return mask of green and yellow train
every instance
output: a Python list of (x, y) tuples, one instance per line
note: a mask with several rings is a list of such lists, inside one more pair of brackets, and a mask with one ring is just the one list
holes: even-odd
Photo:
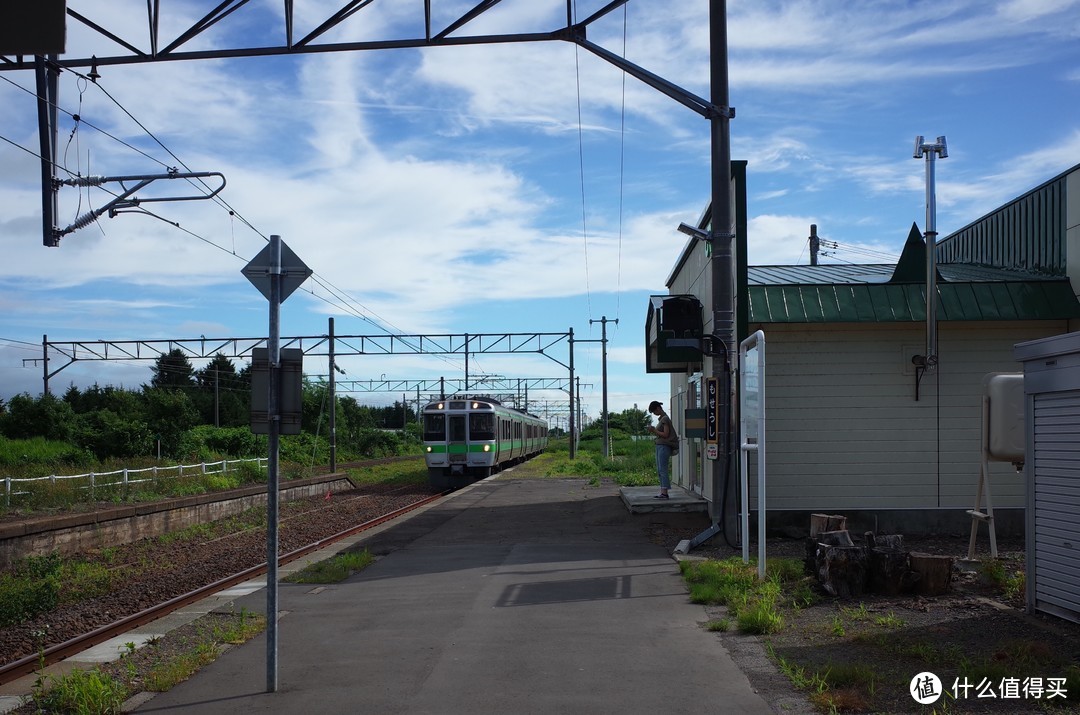
[(522, 411), (504, 406), (492, 397), (455, 396), (431, 402), (423, 409), (424, 449), (430, 484), (440, 490), (460, 487), (541, 453), (547, 445), (548, 427), (546, 421)]

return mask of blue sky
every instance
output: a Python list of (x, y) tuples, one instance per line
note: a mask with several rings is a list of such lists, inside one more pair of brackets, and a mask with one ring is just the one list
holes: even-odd
[[(98, 87), (63, 73), (59, 105), (85, 121), (61, 113), (60, 148), (65, 170), (85, 174), (155, 174), (177, 164), (131, 117), (194, 171), (220, 171), (229, 181), (221, 196), (238, 216), (209, 201), (155, 204), (147, 207), (184, 229), (138, 213), (107, 218), (64, 237), (58, 249), (41, 246), (39, 162), (29, 153), (38, 150), (32, 73), (0, 73), (0, 226), (0, 397), (42, 391), (41, 369), (22, 362), (39, 355), (43, 333), (53, 341), (265, 336), (267, 303), (239, 272), (276, 232), (340, 297), (309, 281), (282, 308), (282, 335), (324, 335), (331, 315), (338, 335), (566, 332), (582, 340), (599, 340), (601, 316), (620, 321), (609, 325), (609, 405), (615, 411), (668, 396), (668, 377), (644, 373), (644, 321), (648, 294), (666, 292), (665, 281), (686, 239), (675, 227), (696, 221), (709, 198), (709, 125), (698, 115), (571, 44), (562, 42), (105, 66)], [(859, 3), (801, 0), (728, 0), (732, 158), (748, 161), (749, 261), (758, 264), (808, 264), (808, 225), (842, 246), (822, 261), (871, 262), (898, 254), (912, 222), (925, 223), (924, 161), (911, 158), (915, 135), (948, 136), (949, 157), (937, 164), (938, 230), (944, 235), (1080, 162), (1080, 2), (1073, 0), (881, 0)], [(590, 38), (701, 96), (708, 96), (708, 0), (634, 0), (590, 29)], [(462, 362), (427, 356), (342, 357), (345, 380), (462, 378)], [(326, 40), (416, 36), (422, 1), (370, 4)], [(521, 32), (555, 29), (565, 17), (564, 0), (505, 0), (472, 31)], [(255, 0), (195, 44), (198, 49), (217, 41), (259, 44), (279, 31), (280, 2)], [(97, 383), (135, 387), (150, 380), (149, 362), (77, 362), (52, 379), (54, 391)], [(68, 5), (139, 45), (146, 33), (145, 2), (68, 0)], [(474, 355), (469, 370), (508, 377), (562, 377), (564, 368), (542, 357)], [(599, 343), (583, 343), (574, 354), (586, 412), (595, 418), (601, 406)], [(161, 35), (168, 36), (204, 14), (213, 3), (166, 1)], [(108, 199), (100, 189), (61, 191), (60, 224)], [(68, 55), (113, 54), (81, 27), (68, 23)], [(342, 2), (298, 2), (298, 34), (329, 16)], [(475, 3), (435, 0), (436, 16), (452, 18)], [(576, 12), (582, 18), (607, 3), (579, 0)], [(356, 394), (365, 403), (387, 403), (401, 395)], [(325, 365), (306, 364), (306, 373), (326, 373)]]

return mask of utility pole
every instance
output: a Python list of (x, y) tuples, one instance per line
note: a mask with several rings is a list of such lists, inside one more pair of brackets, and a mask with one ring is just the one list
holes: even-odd
[(609, 438), (608, 391), (607, 372), (607, 347), (606, 326), (609, 321), (618, 324), (618, 319), (608, 320), (605, 315), (599, 320), (589, 319), (590, 324), (599, 322), (602, 326), (602, 336), (601, 340), (602, 348), (602, 400), (603, 422), (603, 444), (602, 453), (605, 458), (610, 457)]
[(580, 389), (581, 385), (580, 380), (580, 376), (576, 376), (576, 392), (577, 402), (576, 400), (577, 412), (576, 417), (579, 424), (581, 423), (582, 414), (581, 409), (581, 404)]
[(711, 203), (711, 220), (708, 240), (711, 248), (710, 266), (712, 313), (712, 335), (720, 350), (711, 359), (711, 374), (725, 387), (718, 396), (718, 417), (721, 440), (718, 458), (712, 461), (710, 515), (711, 527), (691, 540), (691, 547), (701, 544), (724, 529), (722, 509), (735, 454), (734, 383), (733, 365), (737, 357), (738, 345), (735, 332), (734, 241), (731, 190), (730, 120), (736, 112), (729, 106), (728, 53), (726, 0), (710, 0), (710, 83)]
[(220, 427), (219, 406), (220, 401), (219, 396), (219, 377), (220, 371), (215, 368), (214, 371), (214, 424), (215, 428)]

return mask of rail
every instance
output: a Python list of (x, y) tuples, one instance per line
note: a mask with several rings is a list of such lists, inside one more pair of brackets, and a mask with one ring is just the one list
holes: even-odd
[[(266, 573), (268, 564), (264, 562), (126, 617), (88, 633), (44, 649), (40, 652), (0, 666), (0, 686), (34, 672), (43, 666), (53, 664), (137, 627), (154, 621), (172, 612), (212, 594)], [(448, 492), (443, 492), (422, 499), (277, 557), (279, 565), (293, 561), (348, 537), (392, 520), (420, 507), (444, 497)]]

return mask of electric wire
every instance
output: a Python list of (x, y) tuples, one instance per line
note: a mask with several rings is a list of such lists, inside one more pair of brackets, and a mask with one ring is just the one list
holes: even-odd
[[(317, 274), (312, 274), (317, 278), (317, 282), (340, 302), (336, 303), (316, 294), (313, 290), (301, 287), (302, 290), (349, 314), (362, 319), (388, 334), (402, 334), (402, 330), (389, 322), (340, 289), (331, 290), (329, 281), (319, 280)], [(76, 120), (76, 125), (82, 123), (167, 169), (173, 168), (149, 154), (86, 120), (79, 114), (71, 112), (50, 101), (51, 106)], [(236, 252), (218, 244), (185, 228), (178, 222), (164, 217), (150, 210), (141, 207), (131, 212), (142, 213), (162, 221), (203, 242), (235, 257), (241, 258)], [(180, 165), (191, 171), (185, 163), (98, 83), (94, 82), (110, 100), (134, 122)], [(227, 210), (231, 218), (237, 218), (265, 240), (269, 238), (220, 197), (214, 196), (214, 201)], [(28, 149), (5, 137), (0, 136), (3, 140), (41, 160), (47, 161), (37, 153)], [(44, 99), (35, 93), (0, 75), (5, 81), (40, 100)], [(349, 302), (354, 303), (386, 325), (382, 325), (351, 306)], [(79, 174), (53, 162), (53, 166), (72, 176), (79, 176)], [(444, 355), (437, 357), (457, 367), (461, 367), (452, 358)], [(87, 80), (85, 76), (73, 70), (67, 69), (82, 80)], [(116, 193), (103, 186), (99, 188), (116, 197)], [(406, 345), (418, 349), (408, 341), (404, 341)], [(199, 179), (205, 188), (209, 187)]]
[[(626, 126), (626, 80), (627, 74), (624, 70), (621, 75), (620, 145), (619, 152), (619, 189), (618, 214), (617, 284), (616, 289), (616, 322), (619, 318), (621, 306), (621, 265), (623, 238), (625, 179), (625, 148)], [(627, 50), (627, 7), (625, 3), (622, 8), (623, 12), (622, 55), (626, 58)]]
[[(367, 307), (317, 273), (313, 273), (314, 282), (330, 294), (334, 300), (318, 294), (315, 290), (301, 286), (299, 289), (337, 309), (367, 322), (389, 335), (402, 335), (404, 331)], [(76, 124), (71, 133), (75, 136), (79, 125), (83, 124), (169, 170), (173, 167), (83, 118), (80, 113), (73, 113), (50, 101), (51, 106), (75, 120)], [(127, 212), (140, 213), (155, 218), (208, 245), (237, 258), (242, 258), (235, 252), (235, 236), (233, 232), (233, 250), (227, 248), (186, 228), (176, 221), (144, 208), (140, 207)], [(190, 168), (168, 147), (96, 80), (89, 80), (111, 101), (176, 162), (190, 172)], [(267, 236), (259, 230), (220, 196), (212, 196), (212, 200), (228, 212), (232, 227), (236, 218), (267, 241)], [(46, 160), (38, 154), (5, 137), (0, 136), (3, 140), (41, 160)], [(439, 359), (459, 369), (463, 367), (462, 363), (447, 355), (436, 355)], [(9, 83), (40, 100), (37, 94), (4, 77)], [(582, 150), (581, 160), (583, 211), (584, 215), (584, 169)], [(71, 69), (66, 69), (85, 83), (89, 78)], [(55, 167), (72, 176), (81, 175), (54, 163)], [(420, 348), (408, 340), (402, 340), (404, 344), (420, 352)], [(581, 146), (580, 93), (579, 87), (579, 147)], [(99, 187), (114, 197), (118, 195), (104, 187)], [(588, 285), (587, 256), (587, 241), (586, 237), (586, 272)], [(210, 189), (203, 180), (199, 179), (204, 188)], [(101, 222), (95, 220), (102, 232)], [(80, 107), (83, 92), (80, 88)]]
[[(589, 275), (587, 214), (585, 180), (582, 110), (579, 48), (575, 43), (574, 50), (576, 98), (578, 127), (578, 141), (579, 175), (582, 210), (582, 227), (584, 258), (585, 284), (587, 303), (587, 315), (592, 318), (590, 276)], [(577, 4), (576, 0), (573, 5), (574, 21), (577, 22)]]
[[(313, 273), (317, 283), (342, 303), (336, 304), (324, 299), (327, 303), (345, 311), (370, 323), (377, 328), (389, 334), (405, 332), (375, 313), (336, 286), (331, 291), (332, 284)], [(143, 131), (181, 166), (191, 173), (191, 168), (170, 149), (101, 85), (95, 82), (101, 91)], [(268, 237), (260, 231), (221, 197), (215, 196), (211, 199), (227, 210), (231, 219), (237, 219), (267, 241)], [(350, 301), (377, 318), (378, 322), (347, 305)], [(196, 237), (222, 250), (228, 250), (201, 237)], [(445, 356), (438, 356), (452, 365), (453, 360)], [(211, 188), (201, 179), (197, 179), (206, 189)], [(302, 289), (320, 299), (311, 289)], [(406, 345), (418, 349), (415, 345), (411, 345), (408, 341), (404, 341)], [(231, 252), (235, 255), (235, 249)], [(179, 229), (179, 224), (175, 224)]]

